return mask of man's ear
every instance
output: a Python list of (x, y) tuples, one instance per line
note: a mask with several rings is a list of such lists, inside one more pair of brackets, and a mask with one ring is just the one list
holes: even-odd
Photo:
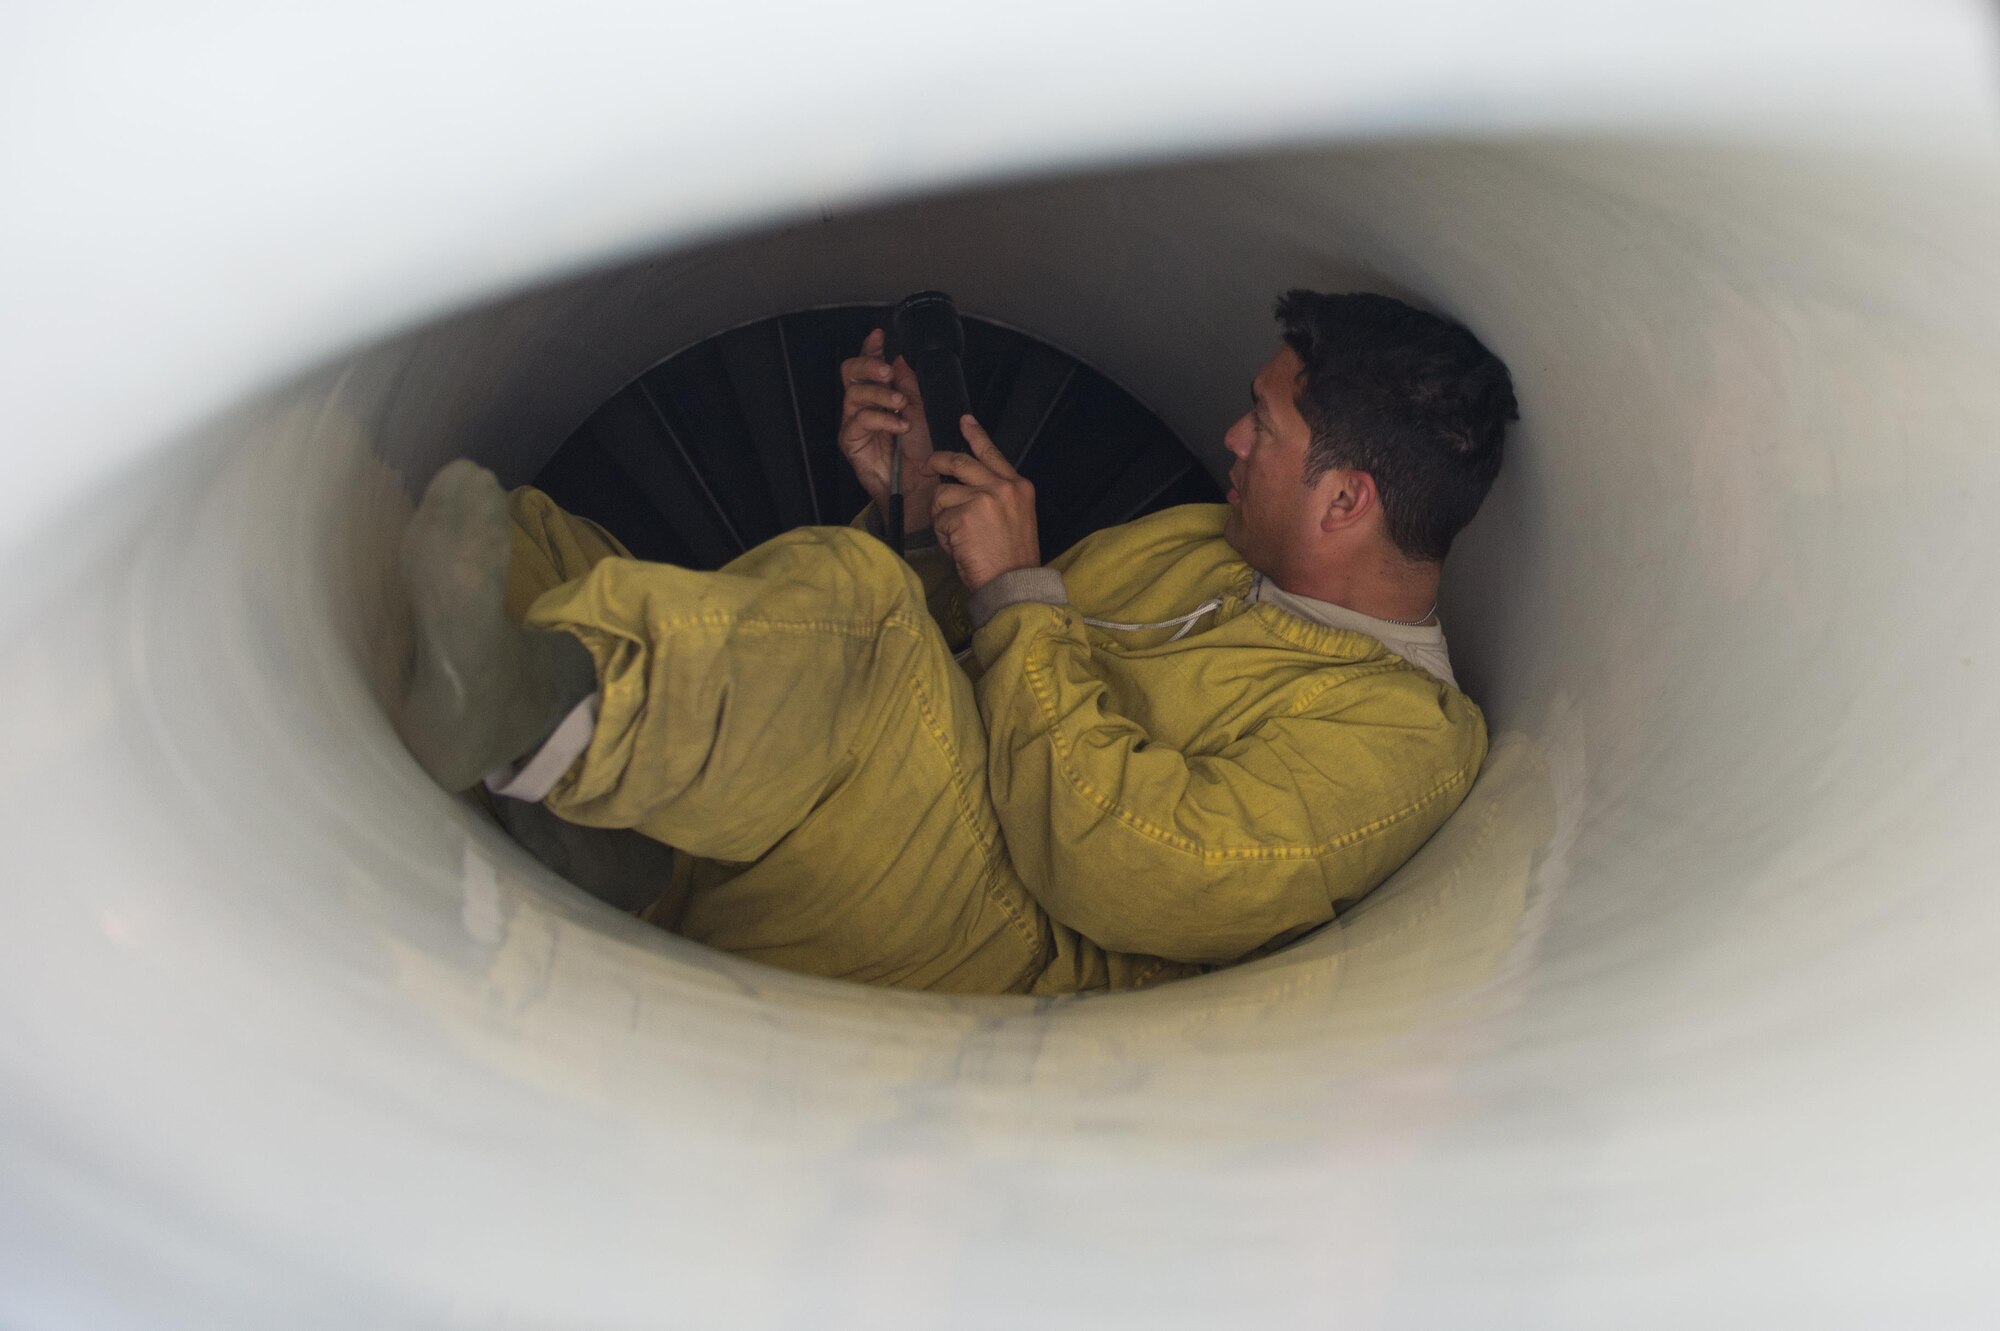
[(1336, 468), (1326, 473), (1322, 480), (1322, 511), (1320, 525), (1323, 532), (1330, 533), (1352, 528), (1364, 521), (1379, 508), (1379, 496), (1371, 474), (1354, 469)]

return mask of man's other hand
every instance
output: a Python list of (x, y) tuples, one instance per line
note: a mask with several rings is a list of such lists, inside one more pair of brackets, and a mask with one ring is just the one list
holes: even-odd
[(886, 519), (892, 456), (901, 450), (906, 533), (920, 532), (930, 525), (933, 493), (939, 482), (923, 465), (933, 451), (914, 372), (901, 357), (892, 366), (883, 358), (884, 332), (878, 327), (865, 338), (860, 355), (842, 362), (843, 404), (838, 443), (863, 487)]
[(1000, 574), (1041, 565), (1033, 485), (1018, 474), (972, 415), (961, 417), (961, 429), (973, 453), (940, 452), (931, 453), (927, 466), (932, 475), (955, 479), (958, 485), (938, 485), (932, 507), (932, 524), (942, 548), (952, 557), (965, 588), (974, 593)]

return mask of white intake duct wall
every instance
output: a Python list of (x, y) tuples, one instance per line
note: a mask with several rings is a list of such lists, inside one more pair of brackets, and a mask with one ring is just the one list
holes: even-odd
[[(1997, 1320), (1999, 796), (2000, 173), (1989, 23), (1970, 4), (1676, 6), (1646, 15), (1543, 2), (1519, 5), (877, 9), (317, 5), (17, 13), (0, 55), (0, 368), (12, 499), (0, 522), (0, 1324), (10, 1328), (696, 1327), (700, 1328), (1974, 1326)], [(661, 356), (722, 327), (812, 303), (888, 299), (924, 284), (1075, 352), (1132, 390), (1210, 458), (1274, 339), (1268, 301), (1285, 286), (1387, 289), (1464, 319), (1514, 369), (1524, 416), (1498, 489), (1453, 556), (1443, 616), (1496, 739), (1487, 772), (1453, 823), (1352, 917), (1268, 961), (1155, 991), (1050, 1002), (901, 995), (792, 976), (686, 944), (586, 899), (421, 775), (381, 709), (404, 646), (392, 561), (411, 496), (444, 458), (469, 454), (522, 481), (600, 400)]]

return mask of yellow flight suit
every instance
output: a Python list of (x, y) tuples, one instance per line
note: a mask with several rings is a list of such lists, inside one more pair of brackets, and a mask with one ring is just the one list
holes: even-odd
[[(958, 665), (945, 635), (967, 631), (963, 589), (935, 548), (901, 561), (873, 536), (850, 528), (803, 528), (773, 539), (711, 574), (633, 560), (604, 532), (527, 488), (516, 492), (510, 611), (530, 626), (574, 633), (596, 659), (600, 691), (596, 736), (545, 801), (562, 818), (588, 826), (636, 829), (681, 850), (679, 870), (645, 917), (695, 940), (802, 972), (937, 991), (1058, 993), (1156, 983), (1257, 954), (1326, 922), (1405, 861), (1463, 800), (1487, 751), (1483, 716), (1469, 699), (1365, 637), (1245, 601), (1254, 573), (1221, 537), (1226, 507), (1192, 504), (1094, 534), (1055, 560), (1071, 604), (1004, 604), (971, 637), (972, 661)], [(1083, 621), (1170, 621), (1213, 599), (1219, 606), (1173, 642), (1178, 628), (1099, 629)]]

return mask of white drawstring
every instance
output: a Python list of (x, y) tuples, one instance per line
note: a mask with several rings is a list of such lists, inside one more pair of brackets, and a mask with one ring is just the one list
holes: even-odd
[(1178, 641), (1192, 631), (1200, 618), (1220, 608), (1223, 602), (1220, 597), (1204, 603), (1186, 615), (1155, 623), (1122, 623), (1085, 618), (1083, 622), (1091, 626), (1108, 630), (1137, 631), (1164, 628), (1176, 625), (1182, 626), (1167, 642)]
[[(1083, 623), (1102, 629), (1129, 631), (1150, 630), (1180, 625), (1179, 630), (1167, 641), (1172, 642), (1178, 641), (1192, 631), (1200, 618), (1220, 608), (1223, 603), (1222, 598), (1216, 598), (1205, 603), (1185, 615), (1156, 623), (1133, 624), (1084, 618)], [(969, 646), (954, 655), (954, 660), (964, 664), (972, 655), (974, 649)]]

